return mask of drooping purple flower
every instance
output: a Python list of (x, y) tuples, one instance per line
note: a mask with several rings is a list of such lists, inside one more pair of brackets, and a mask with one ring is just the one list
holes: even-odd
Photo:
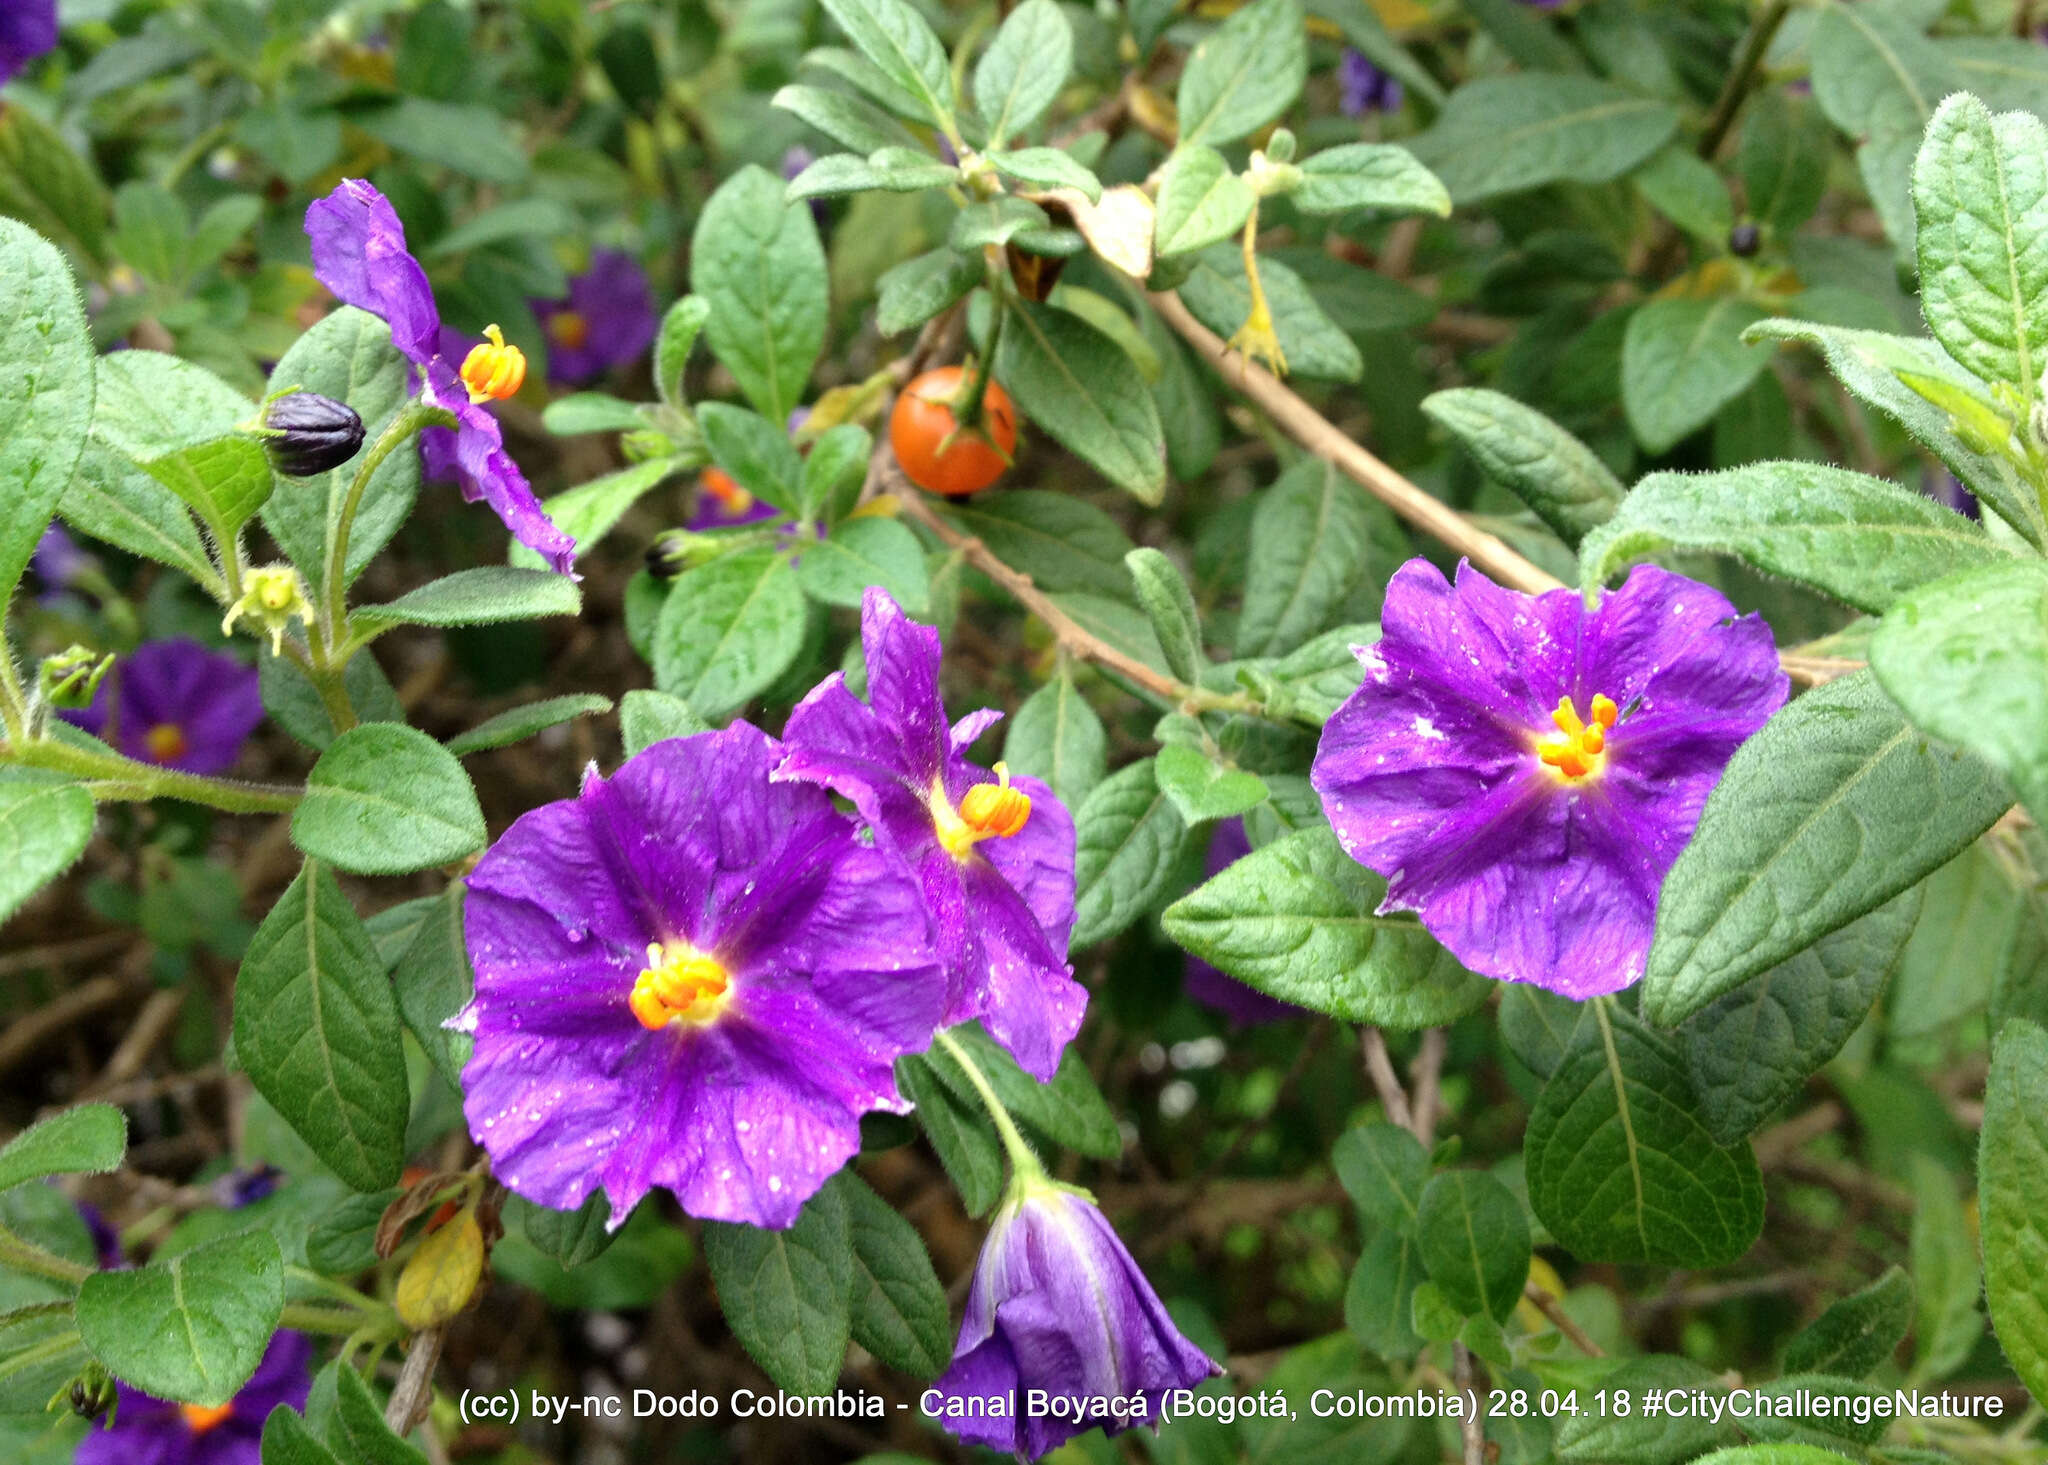
[(885, 845), (913, 866), (932, 917), (947, 990), (946, 1025), (981, 1018), (989, 1032), (1029, 1073), (1049, 1081), (1080, 1022), (1087, 998), (1064, 959), (1075, 913), (1075, 838), (1072, 817), (1045, 783), (970, 764), (964, 752), (1002, 714), (978, 710), (949, 727), (937, 684), (941, 647), (936, 631), (911, 622), (885, 590), (870, 586), (863, 598), (862, 637), (870, 700), (861, 703), (835, 672), (796, 705), (785, 728), (787, 751), (775, 777), (822, 783), (851, 800)]
[(459, 363), (443, 348), (440, 315), (424, 271), (407, 249), (403, 227), (387, 199), (369, 183), (351, 178), (309, 207), (306, 218), (316, 278), (341, 300), (382, 317), (390, 324), (394, 346), (420, 370), (424, 394), (459, 419), (455, 430), (433, 429), (422, 435), (423, 462), (431, 475), (456, 478), (467, 501), (486, 500), (513, 535), (562, 574), (571, 573), (575, 543), (546, 517), (523, 474), (505, 451), (500, 423), (483, 404), (515, 393), (524, 375), (524, 357), (489, 327), (487, 342), (467, 351)]
[(191, 639), (179, 638), (146, 643), (118, 659), (87, 709), (62, 714), (67, 720), (105, 740), (131, 758), (193, 773), (214, 774), (231, 767), (264, 715), (257, 671), (229, 654), (211, 651)]
[(1359, 117), (1371, 112), (1393, 113), (1401, 108), (1404, 92), (1399, 80), (1378, 68), (1361, 51), (1346, 47), (1339, 61), (1340, 109), (1347, 117)]
[(78, 1444), (74, 1465), (260, 1465), (262, 1427), (270, 1412), (281, 1403), (302, 1411), (310, 1391), (311, 1343), (299, 1332), (281, 1331), (272, 1336), (264, 1357), (251, 1378), (227, 1404), (211, 1408), (166, 1402), (120, 1383), (111, 1427), (91, 1429)]
[[(942, 1424), (964, 1442), (1036, 1459), (1099, 1424), (1109, 1434), (1157, 1421), (1167, 1392), (1196, 1385), (1222, 1370), (1182, 1335), (1102, 1212), (1082, 1193), (1040, 1179), (1022, 1184), (992, 1222), (970, 1287), (952, 1366), (934, 1385)], [(1035, 1390), (1075, 1403), (1067, 1412), (1027, 1409), (1028, 1394)], [(1128, 1400), (1142, 1395), (1144, 1410), (1117, 1414), (1078, 1401)]]
[(1528, 596), (1502, 588), (1462, 563), (1454, 585), (1418, 558), (1404, 565), (1388, 584), (1379, 643), (1357, 651), (1365, 680), (1325, 726), (1311, 779), (1347, 852), (1390, 880), (1382, 911), (1409, 910), (1471, 970), (1580, 999), (1629, 986), (1643, 974), (1659, 889), (1733, 751), (1782, 704), (1788, 691), (1767, 626), (1708, 587), (1651, 565), (1639, 566), (1590, 613), (1573, 589)]
[(22, 71), (29, 62), (53, 50), (58, 42), (59, 28), (56, 0), (7, 0), (0, 7), (0, 85), (6, 84)]
[(588, 271), (571, 279), (566, 301), (533, 302), (534, 311), (549, 339), (548, 374), (551, 382), (581, 384), (595, 380), (610, 369), (633, 362), (654, 340), (659, 324), (650, 283), (633, 257), (620, 251), (601, 249), (593, 251)]
[[(1236, 1027), (1259, 1025), (1304, 1015), (1306, 1011), (1298, 1006), (1267, 995), (1230, 976), (1196, 955), (1187, 955), (1183, 988), (1192, 1000), (1223, 1014)], [(1212, 877), (1252, 851), (1241, 817), (1219, 822), (1212, 835), (1205, 861), (1205, 874)]]
[(650, 1187), (665, 1186), (696, 1217), (782, 1228), (859, 1146), (859, 1116), (872, 1109), (906, 1110), (891, 1073), (897, 1056), (925, 1048), (942, 1013), (944, 992), (916, 883), (898, 861), (872, 845), (821, 789), (769, 781), (779, 745), (743, 721), (725, 730), (657, 743), (627, 761), (610, 780), (589, 772), (579, 796), (528, 812), (484, 856), (470, 877), (465, 924), (477, 995), (460, 1020), (476, 1037), (464, 1078), (469, 1126), (509, 1188), (540, 1205), (571, 1210), (601, 1187), (617, 1227)]

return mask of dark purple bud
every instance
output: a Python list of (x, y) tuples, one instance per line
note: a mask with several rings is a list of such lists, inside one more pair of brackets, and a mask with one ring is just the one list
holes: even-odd
[(346, 404), (316, 393), (299, 391), (278, 397), (267, 406), (262, 424), (268, 432), (264, 444), (274, 469), (290, 477), (310, 477), (335, 469), (353, 458), (362, 446), (366, 432), (360, 416)]
[(1753, 222), (1745, 221), (1735, 225), (1729, 235), (1728, 247), (1737, 257), (1748, 258), (1754, 256), (1760, 247), (1761, 237), (1759, 226)]

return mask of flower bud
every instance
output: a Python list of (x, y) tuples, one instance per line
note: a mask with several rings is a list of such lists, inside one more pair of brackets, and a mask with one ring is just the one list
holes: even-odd
[(101, 682), (114, 663), (113, 655), (99, 653), (75, 644), (63, 652), (44, 658), (39, 667), (38, 679), (41, 698), (48, 705), (63, 710), (78, 710), (91, 706)]
[(1742, 221), (1731, 229), (1728, 242), (1729, 251), (1740, 258), (1748, 258), (1757, 254), (1761, 241), (1761, 233), (1758, 225), (1751, 221)]
[(222, 634), (231, 634), (236, 623), (245, 618), (253, 621), (271, 638), (273, 655), (282, 654), (282, 640), (286, 628), (294, 617), (310, 627), (316, 615), (297, 571), (288, 564), (275, 564), (252, 570), (246, 579), (243, 594), (229, 609), (221, 624)]
[(311, 477), (337, 468), (355, 456), (364, 442), (365, 428), (360, 416), (346, 404), (316, 393), (295, 391), (273, 399), (264, 411), (265, 448), (275, 470), (290, 477)]
[(628, 463), (635, 464), (677, 453), (677, 443), (668, 434), (654, 428), (640, 428), (625, 432), (619, 440), (620, 447)]
[(103, 1366), (96, 1362), (89, 1362), (81, 1372), (71, 1380), (63, 1396), (74, 1413), (83, 1419), (96, 1420), (117, 1406), (118, 1394), (115, 1381)]

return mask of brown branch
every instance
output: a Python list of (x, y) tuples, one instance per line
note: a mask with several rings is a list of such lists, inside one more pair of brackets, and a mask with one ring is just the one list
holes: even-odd
[(1474, 1384), (1474, 1373), (1471, 1353), (1463, 1342), (1453, 1344), (1454, 1372), (1457, 1389), (1464, 1396), (1468, 1407), (1460, 1414), (1459, 1422), (1463, 1451), (1463, 1465), (1484, 1465), (1485, 1449), (1482, 1424), (1479, 1415), (1480, 1398)]
[(6, 1072), (38, 1050), (44, 1042), (71, 1026), (121, 1002), (132, 993), (137, 983), (125, 976), (105, 975), (90, 980), (68, 990), (45, 1005), (16, 1018), (0, 1035), (0, 1073)]
[(416, 1333), (386, 1407), (385, 1419), (388, 1427), (401, 1438), (409, 1433), (426, 1415), (431, 1402), (432, 1380), (442, 1350), (443, 1327), (435, 1326)]
[(1381, 1030), (1373, 1025), (1361, 1028), (1361, 1045), (1366, 1068), (1390, 1123), (1414, 1133), (1416, 1128), (1407, 1095), (1394, 1071)]
[(1539, 1309), (1559, 1330), (1569, 1340), (1590, 1358), (1605, 1357), (1604, 1351), (1564, 1309), (1560, 1300), (1532, 1280), (1525, 1283), (1524, 1297)]
[(1447, 1038), (1443, 1028), (1430, 1028), (1423, 1033), (1419, 1053), (1410, 1068), (1412, 1087), (1411, 1109), (1415, 1136), (1426, 1151), (1432, 1147), (1437, 1119), (1441, 1113), (1440, 1076), (1447, 1048)]

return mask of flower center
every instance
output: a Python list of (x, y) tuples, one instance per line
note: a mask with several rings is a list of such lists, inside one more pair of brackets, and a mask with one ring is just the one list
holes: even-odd
[(658, 1030), (677, 1020), (693, 1027), (708, 1026), (720, 1017), (731, 1001), (731, 976), (715, 958), (682, 940), (650, 944), (647, 955), (648, 966), (639, 973), (628, 1000), (634, 1016), (649, 1030)]
[(187, 753), (189, 746), (185, 733), (178, 725), (171, 723), (161, 723), (151, 727), (144, 735), (143, 743), (151, 761), (161, 764), (169, 764), (181, 758)]
[(580, 350), (588, 343), (590, 329), (588, 319), (578, 311), (564, 310), (556, 313), (549, 319), (548, 328), (550, 337), (557, 345), (570, 350)]
[(942, 780), (935, 780), (928, 802), (940, 844), (957, 860), (964, 860), (979, 841), (992, 837), (1011, 838), (1025, 826), (1031, 811), (1031, 798), (1011, 785), (1006, 765), (1000, 761), (994, 766), (999, 782), (977, 784), (968, 789), (956, 810), (945, 794)]
[(180, 1413), (193, 1434), (203, 1434), (230, 1419), (234, 1411), (233, 1402), (216, 1406), (180, 1405)]
[(721, 469), (709, 468), (700, 477), (700, 486), (713, 497), (728, 516), (737, 516), (750, 511), (754, 505), (754, 497)]
[(487, 343), (471, 348), (459, 372), (473, 403), (508, 398), (516, 394), (523, 383), (526, 372), (526, 360), (520, 348), (506, 343), (498, 326), (494, 323), (486, 328)]
[(1559, 733), (1541, 739), (1536, 746), (1539, 760), (1568, 782), (1597, 775), (1604, 760), (1607, 731), (1615, 725), (1618, 715), (1617, 703), (1603, 693), (1594, 695), (1590, 703), (1591, 723), (1582, 720), (1570, 696), (1562, 696), (1551, 718)]

